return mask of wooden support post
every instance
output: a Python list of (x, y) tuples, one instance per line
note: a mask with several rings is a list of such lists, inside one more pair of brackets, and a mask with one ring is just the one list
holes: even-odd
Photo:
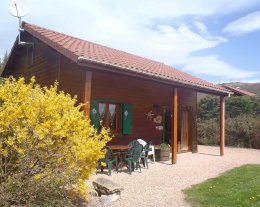
[[(196, 106), (194, 118), (194, 123), (195, 131), (194, 129), (195, 135), (194, 133), (195, 137), (194, 144), (195, 144), (194, 151), (196, 154), (198, 151), (198, 117), (197, 119), (198, 115), (198, 105), (196, 101)], [(198, 97), (198, 93), (196, 93), (196, 100), (198, 100), (197, 97)]]
[(177, 124), (178, 118), (178, 93), (177, 88), (174, 88), (173, 97), (173, 120), (172, 124), (173, 122), (172, 131), (173, 129), (172, 138), (172, 164), (176, 164), (177, 160), (177, 130), (178, 122)]
[[(195, 145), (194, 152), (197, 153), (198, 151), (198, 124), (197, 113), (196, 111), (195, 118), (195, 143), (194, 141)], [(196, 110), (197, 112), (197, 107)]]
[(91, 92), (91, 88), (92, 76), (92, 72), (88, 71), (86, 71), (85, 81), (84, 94), (84, 112), (85, 116), (89, 117), (90, 113), (90, 108)]
[(220, 155), (223, 156), (224, 154), (225, 137), (225, 101), (223, 96), (221, 96), (220, 99), (220, 117), (219, 121), (220, 127)]

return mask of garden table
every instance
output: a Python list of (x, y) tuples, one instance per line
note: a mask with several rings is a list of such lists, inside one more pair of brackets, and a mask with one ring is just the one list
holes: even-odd
[(109, 145), (109, 148), (114, 152), (118, 153), (118, 157), (120, 160), (118, 164), (119, 167), (120, 165), (120, 173), (123, 166), (123, 161), (127, 152), (131, 147), (132, 146), (124, 145)]

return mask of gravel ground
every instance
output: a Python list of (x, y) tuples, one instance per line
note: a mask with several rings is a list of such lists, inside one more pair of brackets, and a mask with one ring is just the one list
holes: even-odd
[[(245, 164), (251, 163), (256, 164), (260, 164), (260, 150), (236, 148), (225, 148), (225, 154), (223, 157), (219, 156), (219, 147), (199, 146), (199, 152), (194, 154), (190, 153), (177, 154), (177, 165), (172, 165), (168, 162), (154, 162), (156, 163), (149, 162), (149, 169), (142, 168), (141, 172), (136, 170), (130, 175), (126, 173), (126, 169), (120, 173), (113, 172), (111, 176), (107, 176), (107, 174), (100, 174), (94, 175), (93, 179), (100, 177), (108, 178), (122, 186), (124, 189), (121, 193), (121, 199), (112, 203), (107, 206), (116, 207), (133, 207), (137, 206), (152, 207), (162, 207), (166, 206), (177, 207), (189, 207), (190, 205), (185, 202), (182, 190), (191, 186), (191, 185), (199, 183), (213, 177), (215, 177), (227, 170)], [(93, 198), (91, 206), (101, 206), (97, 199), (98, 198)]]

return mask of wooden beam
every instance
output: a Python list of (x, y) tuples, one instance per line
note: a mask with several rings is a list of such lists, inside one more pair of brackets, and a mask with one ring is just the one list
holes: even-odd
[(224, 154), (225, 138), (225, 100), (223, 96), (221, 96), (220, 99), (220, 122), (219, 120), (220, 128), (220, 155), (223, 156)]
[(91, 88), (92, 76), (92, 72), (88, 71), (86, 71), (85, 81), (84, 94), (84, 113), (86, 117), (89, 117), (90, 113), (90, 109), (91, 93)]
[(176, 164), (177, 160), (177, 130), (178, 122), (177, 124), (178, 118), (178, 93), (177, 88), (174, 88), (173, 95), (173, 122), (172, 131), (173, 129), (172, 138), (172, 164)]

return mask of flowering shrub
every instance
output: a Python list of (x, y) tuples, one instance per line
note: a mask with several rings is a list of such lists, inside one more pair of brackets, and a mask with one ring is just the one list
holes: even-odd
[(89, 178), (91, 174), (95, 171), (97, 161), (105, 155), (102, 149), (110, 139), (108, 130), (102, 129), (98, 135), (87, 118), (85, 118), (81, 109), (82, 105), (76, 105), (76, 98), (57, 90), (57, 83), (50, 87), (41, 87), (35, 83), (34, 77), (27, 85), (22, 77), (18, 81), (13, 78), (7, 78), (0, 87), (0, 206), (21, 205), (31, 206), (32, 205), (41, 205), (46, 202), (50, 202), (48, 206), (69, 206), (71, 197), (76, 195), (85, 198), (86, 194), (84, 180)]
[(160, 149), (163, 150), (168, 150), (172, 147), (168, 144), (166, 143), (161, 143), (160, 145)]

